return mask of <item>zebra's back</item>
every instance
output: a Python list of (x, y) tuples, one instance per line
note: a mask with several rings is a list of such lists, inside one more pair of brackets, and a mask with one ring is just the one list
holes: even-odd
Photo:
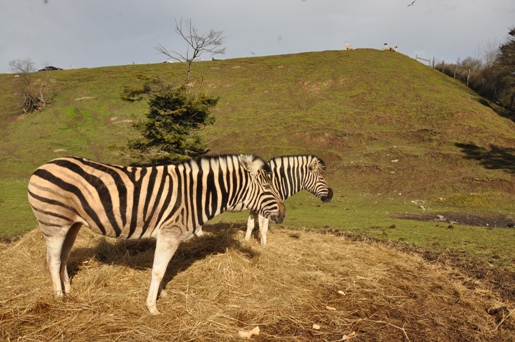
[(29, 200), (37, 217), (45, 215), (44, 224), (47, 228), (64, 226), (68, 223), (79, 222), (97, 232), (108, 236), (128, 238), (151, 237), (160, 219), (165, 214), (172, 200), (179, 206), (181, 202), (181, 192), (176, 174), (170, 171), (170, 167), (127, 167), (112, 165), (75, 157), (65, 157), (56, 159), (42, 166), (35, 171), (29, 182)]

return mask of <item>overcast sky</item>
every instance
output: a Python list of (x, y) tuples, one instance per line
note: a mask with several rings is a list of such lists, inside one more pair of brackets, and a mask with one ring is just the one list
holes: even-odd
[[(345, 40), (356, 48), (383, 48), (384, 43), (399, 47), (399, 51), (411, 57), (419, 56), (452, 62), (468, 57), (480, 58), (479, 50), (506, 41), (509, 29), (515, 26), (515, 0), (417, 0), (410, 6), (411, 0), (164, 0), (0, 0), (0, 73), (11, 72), (8, 61), (30, 58), (37, 68), (52, 65), (65, 69), (74, 68), (162, 62), (167, 59), (154, 48), (160, 44), (170, 50), (186, 52), (186, 44), (174, 31), (174, 18), (191, 19), (201, 34), (210, 30), (223, 31), (226, 54), (214, 56), (223, 59), (345, 49)], [(211, 59), (211, 55), (204, 55), (202, 59)]]

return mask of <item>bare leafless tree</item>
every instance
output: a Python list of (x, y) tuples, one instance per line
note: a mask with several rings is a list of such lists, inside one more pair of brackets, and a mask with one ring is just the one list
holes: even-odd
[(499, 50), (501, 43), (496, 39), (490, 39), (480, 44), (477, 49), (477, 53), (479, 60), (483, 61), (483, 66), (487, 68), (492, 67), (497, 59), (500, 51)]
[(176, 18), (175, 21), (175, 32), (181, 36), (186, 41), (188, 45), (186, 53), (181, 53), (172, 50), (170, 51), (161, 45), (156, 46), (156, 50), (173, 60), (181, 62), (186, 62), (188, 66), (186, 78), (186, 87), (190, 80), (190, 76), (193, 62), (198, 59), (204, 53), (210, 53), (212, 57), (217, 54), (224, 54), (226, 49), (221, 47), (225, 38), (222, 37), (223, 32), (211, 29), (207, 34), (200, 34), (190, 18), (183, 23), (182, 17), (178, 23)]
[(48, 99), (45, 95), (48, 91), (49, 73), (44, 74), (44, 79), (42, 80), (34, 76), (36, 69), (30, 58), (27, 58), (23, 60), (11, 60), (9, 64), (11, 71), (18, 75), (15, 79), (18, 83), (17, 92), (20, 99), (22, 110), (26, 113), (30, 113), (38, 110), (42, 110), (47, 105)]

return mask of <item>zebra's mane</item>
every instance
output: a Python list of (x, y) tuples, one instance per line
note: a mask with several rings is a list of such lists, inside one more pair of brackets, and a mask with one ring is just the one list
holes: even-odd
[[(201, 165), (207, 162), (210, 163), (212, 161), (226, 165), (229, 160), (236, 160), (240, 163), (240, 158), (246, 158), (250, 161), (255, 165), (257, 169), (263, 169), (266, 173), (271, 173), (271, 169), (267, 162), (266, 162), (261, 158), (255, 155), (251, 154), (224, 154), (222, 155), (218, 155), (206, 156), (188, 160), (190, 161), (182, 162), (182, 163), (190, 163), (190, 165), (196, 164), (200, 166)], [(176, 165), (181, 163), (181, 161), (177, 163), (173, 163)]]
[(204, 164), (211, 164), (212, 161), (218, 164), (227, 165), (227, 162), (231, 159), (240, 163), (240, 157), (249, 159), (255, 165), (257, 169), (262, 169), (266, 172), (271, 173), (270, 165), (261, 158), (252, 154), (224, 154), (220, 155), (205, 156), (182, 161), (172, 161), (172, 162), (155, 165), (130, 165), (128, 166), (102, 162), (93, 160), (88, 158), (74, 156), (55, 158), (57, 159), (68, 158), (80, 160), (86, 162), (91, 162), (106, 165), (117, 168), (127, 168), (129, 169), (151, 167), (163, 167), (172, 166), (187, 165), (190, 167), (200, 167)]
[(273, 160), (290, 159), (288, 158), (293, 159), (306, 158), (309, 160), (316, 160), (318, 164), (318, 168), (321, 170), (324, 170), (326, 166), (324, 161), (321, 158), (314, 155), (308, 154), (303, 154), (301, 155), (288, 155), (276, 157), (270, 159), (269, 163), (273, 161)]

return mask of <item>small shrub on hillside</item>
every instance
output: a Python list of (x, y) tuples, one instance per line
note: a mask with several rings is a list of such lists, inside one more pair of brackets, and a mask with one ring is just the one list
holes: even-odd
[(210, 97), (203, 93), (192, 93), (185, 85), (176, 87), (158, 78), (152, 78), (140, 76), (145, 82), (141, 87), (125, 88), (121, 98), (127, 101), (138, 101), (144, 99), (149, 103), (149, 109), (146, 118), (135, 124), (135, 128), (141, 133), (141, 137), (129, 141), (128, 146), (131, 157), (139, 164), (149, 164), (154, 165), (200, 157), (208, 151), (207, 146), (196, 132), (208, 125), (213, 124), (215, 120), (210, 111), (218, 103), (218, 98)]
[(43, 73), (43, 79), (39, 78), (42, 74), (40, 73), (35, 74), (36, 68), (30, 58), (23, 60), (13, 60), (9, 62), (11, 70), (18, 76), (14, 79), (16, 83), (16, 95), (19, 100), (20, 106), (24, 113), (30, 113), (43, 110), (50, 101), (53, 95), (48, 86), (50, 77), (49, 72)]

